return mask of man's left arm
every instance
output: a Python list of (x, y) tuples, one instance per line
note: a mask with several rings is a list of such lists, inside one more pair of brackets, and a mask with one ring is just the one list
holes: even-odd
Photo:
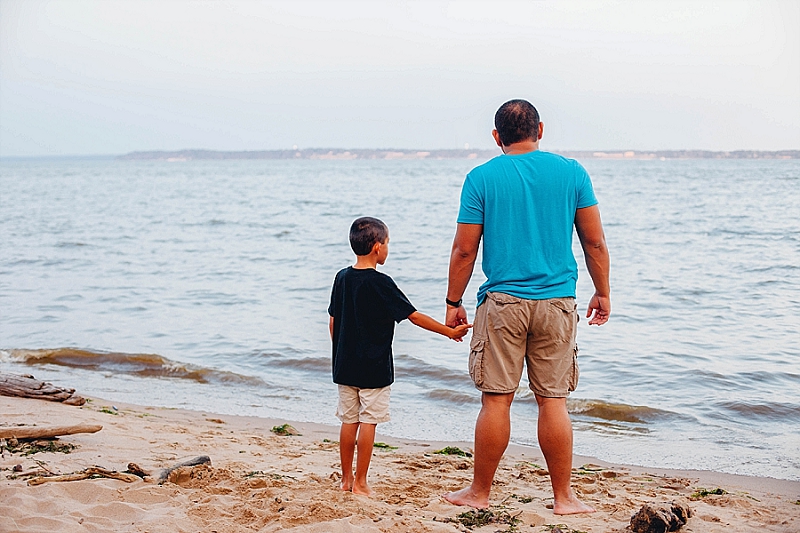
[(611, 311), (610, 288), (610, 259), (600, 216), (600, 212), (597, 204), (584, 208), (577, 209), (574, 223), (584, 254), (586, 266), (595, 288), (595, 292), (589, 303), (586, 316), (589, 320), (589, 325), (601, 325), (607, 322)]

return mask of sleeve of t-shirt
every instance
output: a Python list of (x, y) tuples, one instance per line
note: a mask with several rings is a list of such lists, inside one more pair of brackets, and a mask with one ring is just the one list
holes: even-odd
[(460, 206), (457, 223), (470, 224), (484, 224), (484, 203), (476, 182), (479, 180), (471, 173), (468, 174), (462, 187), (460, 202)]
[(598, 202), (594, 192), (591, 180), (588, 173), (581, 164), (575, 161), (576, 171), (577, 197), (577, 202), (576, 207), (579, 209), (596, 205)]
[(385, 275), (380, 277), (376, 285), (376, 290), (383, 301), (389, 314), (396, 323), (400, 322), (416, 311), (415, 307), (411, 303), (405, 295), (397, 286), (391, 277)]
[(334, 304), (336, 289), (338, 282), (339, 274), (337, 273), (331, 290), (331, 294), (330, 301), (328, 309), (328, 313), (332, 318), (334, 315), (334, 310), (335, 306)]

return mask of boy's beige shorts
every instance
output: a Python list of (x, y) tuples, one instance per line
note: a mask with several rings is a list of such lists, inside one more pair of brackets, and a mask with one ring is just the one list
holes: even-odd
[(527, 366), (527, 371), (530, 389), (537, 395), (545, 397), (567, 397), (577, 386), (579, 375), (577, 356), (576, 332), (579, 319), (574, 298), (558, 298), (542, 300), (523, 299), (506, 294), (488, 292), (484, 302), (477, 308), (470, 347), (469, 372), (477, 388), (484, 392), (507, 393), (516, 392), (522, 375), (523, 365)]
[(361, 388), (338, 384), (339, 398), (336, 416), (344, 423), (350, 424), (362, 422), (369, 424), (376, 424), (390, 421), (389, 409), (390, 393), (391, 386), (380, 388)]

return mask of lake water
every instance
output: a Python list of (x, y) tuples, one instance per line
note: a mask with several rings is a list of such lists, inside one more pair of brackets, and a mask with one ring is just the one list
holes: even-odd
[[(0, 370), (26, 373), (106, 400), (335, 424), (336, 387), (331, 383), (327, 307), (333, 275), (354, 260), (346, 238), (351, 221), (360, 215), (378, 216), (389, 225), (393, 247), (383, 271), (392, 276), (419, 310), (442, 320), (448, 260), (463, 177), (477, 161), (132, 161), (69, 159), (61, 160), (3, 160), (0, 169)], [(612, 259), (612, 319), (604, 327), (579, 326), (581, 381), (569, 404), (575, 426), (575, 452), (621, 463), (700, 469), (800, 480), (800, 160), (586, 160), (600, 203)], [(378, 428), (383, 434), (422, 439), (471, 441), (480, 399), (467, 374), (468, 346), (418, 329), (406, 321), (398, 325), (394, 346), (397, 378), (392, 397), (392, 421)], [(523, 382), (512, 410), (513, 442), (536, 443), (536, 403)], [(593, 291), (575, 240), (581, 270), (577, 296), (581, 312)], [(478, 267), (465, 298), (471, 319), (482, 274)]]

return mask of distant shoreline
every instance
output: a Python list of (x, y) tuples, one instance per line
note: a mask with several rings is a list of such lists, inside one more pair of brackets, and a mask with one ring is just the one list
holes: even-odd
[[(451, 160), (458, 159), (487, 160), (501, 153), (496, 149), (452, 149), (430, 150), (390, 149), (349, 149), (309, 148), (309, 149), (242, 151), (228, 151), (189, 149), (173, 151), (136, 151), (123, 154), (46, 155), (34, 156), (1, 156), (0, 162), (50, 160), (90, 160), (157, 161), (175, 162), (201, 160)], [(576, 159), (651, 160), (683, 160), (708, 159), (761, 160), (800, 159), (800, 150), (782, 150), (772, 151), (750, 150), (722, 151), (696, 150), (653, 150), (649, 151), (619, 150), (564, 150), (552, 149), (547, 151)]]
[[(116, 156), (120, 160), (154, 160), (177, 161), (204, 160), (253, 160), (257, 159), (276, 160), (314, 159), (325, 160), (351, 160), (358, 159), (375, 160), (414, 159), (418, 160), (461, 159), (486, 159), (499, 155), (498, 149), (486, 150), (455, 149), (447, 150), (356, 149), (311, 148), (311, 149), (244, 151), (187, 150), (171, 151), (138, 151)], [(608, 151), (585, 151), (553, 150), (553, 152), (568, 157), (579, 159), (663, 160), (672, 159), (800, 159), (800, 150), (761, 151), (749, 150), (724, 151), (687, 150), (636, 151), (630, 150)]]

